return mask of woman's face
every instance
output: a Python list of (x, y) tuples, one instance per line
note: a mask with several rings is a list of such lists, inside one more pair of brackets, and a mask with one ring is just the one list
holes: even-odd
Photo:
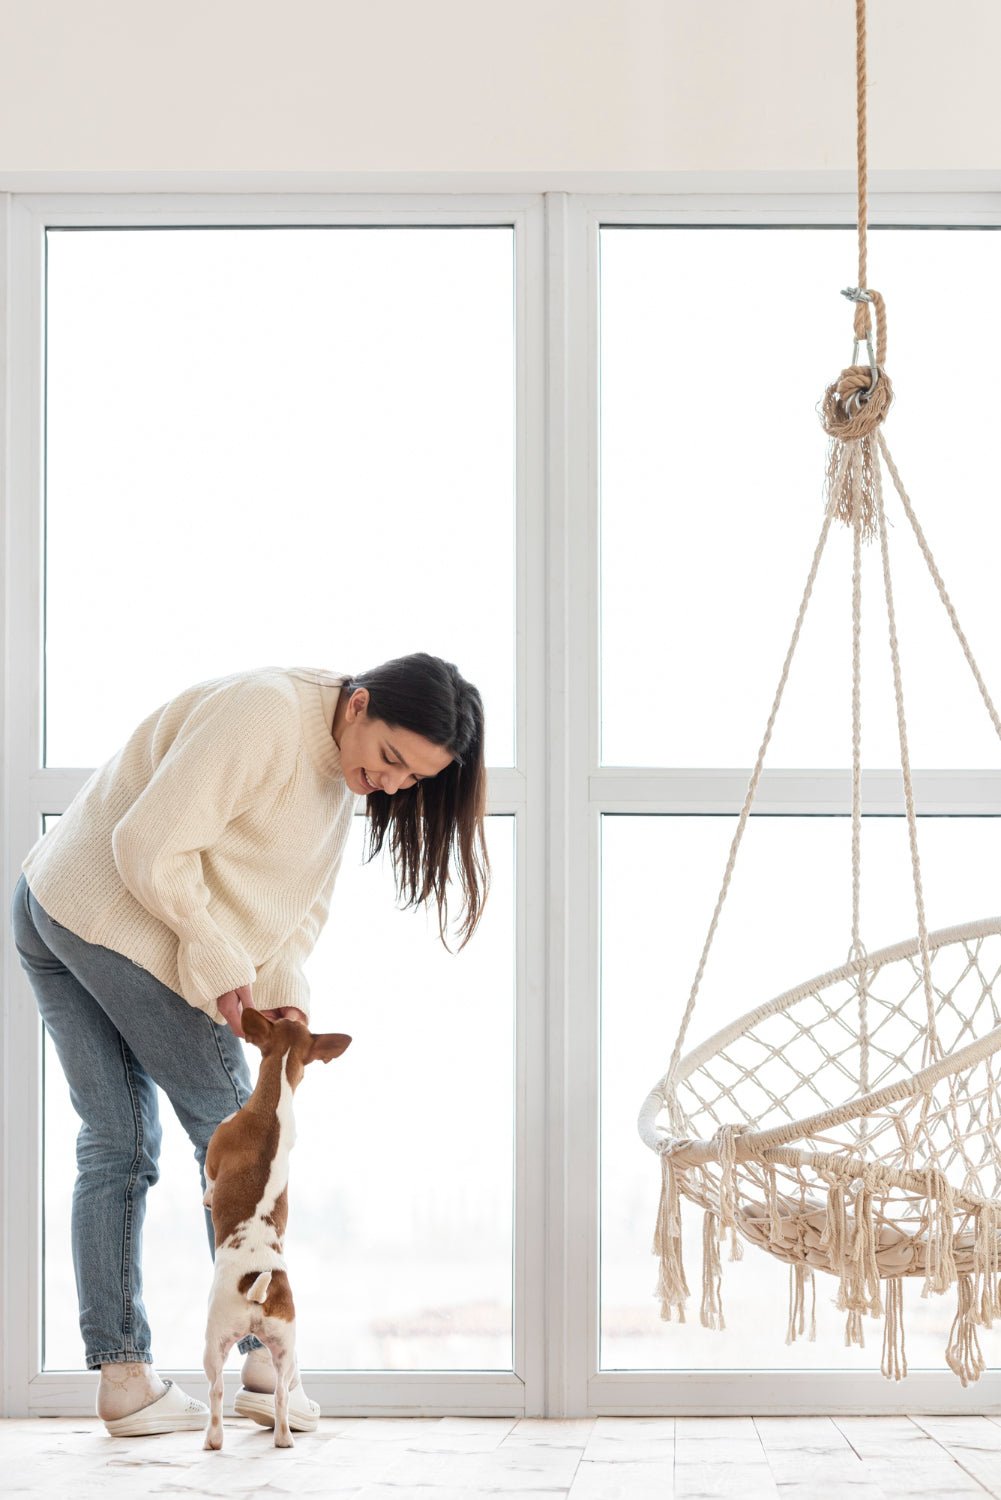
[(367, 795), (373, 791), (383, 791), (390, 795), (414, 785), (422, 778), (433, 777), (451, 763), (452, 755), (423, 736), (402, 728), (390, 728), (384, 721), (370, 718), (366, 712), (369, 698), (368, 689), (358, 688), (346, 702), (342, 691), (333, 722), (333, 736), (340, 752), (343, 772), (349, 788), (356, 793)]

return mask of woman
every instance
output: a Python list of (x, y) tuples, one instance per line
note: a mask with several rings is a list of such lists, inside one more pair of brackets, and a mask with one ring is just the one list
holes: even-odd
[[(435, 900), (444, 944), (448, 885), (455, 868), (465, 901), (461, 948), (479, 922), (490, 879), (483, 825), (486, 801), (483, 710), (479, 693), (449, 662), (418, 652), (352, 677), (316, 669), (267, 667), (200, 682), (151, 712), (119, 751), (94, 772), (59, 819), (26, 856), (10, 909), (16, 945), (80, 1115), (72, 1223), (72, 1247), (87, 1368), (101, 1370), (96, 1410), (114, 1436), (203, 1427), (208, 1408), (156, 1374), (142, 1297), (141, 1238), (146, 1192), (157, 1179), (160, 1136), (155, 1085), (163, 1087), (194, 1145), (202, 1177), (208, 1140), (218, 1123), (243, 1105), (252, 1090), (239, 1017), (246, 1006), (307, 1021), (310, 995), (301, 968), (323, 927), (358, 797), (366, 796), (370, 859), (388, 836), (398, 893), (411, 906)], [(251, 1336), (240, 1343), (245, 1390), (274, 1392), (274, 1375), (268, 1351)], [(320, 1409), (306, 1398), (296, 1372), (289, 1417), (295, 1430), (314, 1430)]]

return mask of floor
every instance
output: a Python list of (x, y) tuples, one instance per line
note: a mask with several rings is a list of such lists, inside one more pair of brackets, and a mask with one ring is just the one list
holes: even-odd
[(568, 1420), (463, 1417), (323, 1419), (317, 1434), (297, 1436), (294, 1450), (275, 1450), (270, 1431), (240, 1419), (226, 1419), (223, 1451), (206, 1454), (197, 1433), (128, 1440), (109, 1438), (98, 1421), (76, 1418), (10, 1420), (0, 1423), (3, 1496), (115, 1497), (164, 1496), (326, 1495), (364, 1500), (472, 1500), (495, 1494), (565, 1497), (569, 1500), (706, 1500), (732, 1496), (745, 1500), (951, 1500), (955, 1497), (1001, 1497), (1001, 1418), (947, 1416), (846, 1418), (674, 1418), (606, 1417)]

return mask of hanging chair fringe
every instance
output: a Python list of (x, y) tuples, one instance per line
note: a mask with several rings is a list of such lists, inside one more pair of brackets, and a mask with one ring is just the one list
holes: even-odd
[(995, 1317), (1001, 1317), (1001, 1256), (999, 1211), (997, 1203), (983, 1204), (976, 1212), (973, 1267), (973, 1305), (977, 1323), (991, 1329)]
[(743, 1249), (737, 1234), (736, 1216), (737, 1208), (736, 1139), (747, 1127), (743, 1125), (724, 1124), (719, 1127), (713, 1139), (718, 1152), (720, 1167), (719, 1200), (719, 1240), (723, 1239), (728, 1229), (730, 1234), (730, 1260), (735, 1261), (743, 1259)]
[(805, 1332), (805, 1290), (808, 1278), (811, 1290), (811, 1318), (808, 1338), (812, 1342), (816, 1340), (816, 1288), (814, 1271), (805, 1262), (799, 1261), (790, 1265), (789, 1292), (789, 1314), (785, 1344), (790, 1345)]
[(925, 1218), (926, 1222), (925, 1257), (925, 1278), (921, 1294), (923, 1298), (934, 1292), (939, 1294), (947, 1291), (957, 1277), (953, 1238), (956, 1211), (952, 1186), (938, 1168), (927, 1168), (925, 1172), (926, 1192)]
[(872, 1185), (863, 1177), (846, 1181), (837, 1177), (829, 1183), (826, 1226), (820, 1244), (827, 1249), (831, 1270), (840, 1278), (835, 1306), (847, 1313), (844, 1345), (864, 1347), (863, 1314), (879, 1317), (883, 1312), (880, 1277), (876, 1256), (876, 1230), (872, 1209), (873, 1196)]
[(881, 1284), (876, 1256), (876, 1227), (872, 1207), (874, 1194), (866, 1184), (856, 1196), (855, 1219), (855, 1236), (853, 1248), (853, 1257), (858, 1295), (866, 1310), (872, 1317), (877, 1318), (883, 1315)]
[[(965, 1386), (978, 1380), (986, 1367), (977, 1331), (1001, 1318), (1001, 1204), (983, 1201), (974, 1209), (957, 1210), (954, 1189), (940, 1169), (928, 1168), (922, 1174), (924, 1182), (922, 1228), (916, 1238), (918, 1275), (924, 1254), (923, 1297), (956, 1287), (956, 1311), (945, 1352), (946, 1363)], [(865, 1348), (863, 1317), (884, 1318), (881, 1373), (895, 1382), (907, 1376), (902, 1275), (887, 1276), (884, 1295), (878, 1260), (878, 1230), (888, 1188), (886, 1169), (875, 1161), (865, 1165), (860, 1176), (852, 1177), (836, 1163), (827, 1175), (827, 1209), (820, 1244), (839, 1285), (834, 1305), (846, 1314), (844, 1346)], [(739, 1259), (736, 1138), (744, 1126), (720, 1126), (716, 1139), (721, 1159), (717, 1194), (720, 1208), (706, 1207), (703, 1219), (701, 1324), (710, 1330), (724, 1331), (721, 1245), (729, 1228)], [(662, 1155), (662, 1185), (653, 1250), (661, 1259), (657, 1289), (662, 1320), (684, 1322), (689, 1289), (683, 1267), (679, 1171), (667, 1154)], [(788, 1315), (785, 1344), (791, 1345), (807, 1331), (806, 1290), (809, 1279), (811, 1302), (808, 1339), (816, 1340), (816, 1282), (813, 1268), (803, 1258), (790, 1263)], [(778, 1242), (783, 1222), (775, 1167), (763, 1163), (764, 1206), (771, 1237)], [(963, 1236), (973, 1270), (959, 1271), (956, 1258), (957, 1213), (972, 1225), (972, 1236)], [(708, 1176), (702, 1186), (711, 1194), (714, 1185)]]
[(957, 1284), (957, 1312), (951, 1330), (945, 1354), (946, 1363), (959, 1378), (963, 1387), (978, 1380), (986, 1367), (976, 1330), (976, 1311), (973, 1294), (973, 1282), (970, 1275), (960, 1274)]
[(685, 1306), (689, 1293), (683, 1265), (680, 1208), (680, 1198), (676, 1172), (667, 1154), (661, 1156), (662, 1178), (660, 1199), (652, 1252), (660, 1257), (660, 1268), (655, 1293), (660, 1299), (660, 1317), (666, 1321), (671, 1321), (676, 1310), (679, 1324), (685, 1322)]
[(907, 1376), (903, 1303), (903, 1277), (888, 1279), (886, 1290), (886, 1310), (884, 1326), (884, 1339), (881, 1366), (881, 1372), (885, 1378), (897, 1381)]
[(721, 1296), (722, 1268), (719, 1248), (722, 1232), (719, 1216), (712, 1209), (706, 1209), (703, 1220), (703, 1270), (702, 1301), (700, 1319), (703, 1327), (720, 1331), (726, 1328), (723, 1312)]

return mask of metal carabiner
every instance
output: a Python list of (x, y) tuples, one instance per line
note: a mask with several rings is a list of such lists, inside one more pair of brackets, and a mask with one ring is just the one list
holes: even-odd
[[(851, 414), (853, 402), (857, 406), (869, 401), (880, 376), (873, 349), (871, 330), (865, 339), (872, 376), (869, 390), (862, 392), (855, 392), (845, 400), (845, 407)], [(873, 299), (868, 291), (860, 288), (849, 288), (842, 291), (842, 295), (855, 302), (871, 303)], [(860, 340), (856, 337), (854, 341), (852, 365), (857, 363)]]

